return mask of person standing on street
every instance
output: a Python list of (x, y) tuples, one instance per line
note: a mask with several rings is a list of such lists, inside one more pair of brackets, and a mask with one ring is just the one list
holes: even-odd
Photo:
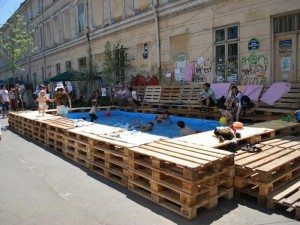
[(9, 109), (9, 105), (10, 103), (8, 90), (6, 90), (6, 85), (3, 85), (1, 90), (0, 91), (0, 101), (2, 106), (2, 110), (3, 118), (5, 117), (5, 114), (7, 114)]

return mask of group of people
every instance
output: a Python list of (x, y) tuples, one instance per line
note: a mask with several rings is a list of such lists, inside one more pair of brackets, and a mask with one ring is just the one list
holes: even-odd
[(235, 121), (239, 121), (240, 116), (241, 114), (250, 113), (254, 112), (258, 105), (258, 103), (251, 100), (247, 95), (243, 95), (238, 89), (237, 86), (231, 86), (231, 94), (225, 98), (224, 96), (217, 100), (214, 92), (210, 87), (210, 83), (204, 83), (203, 86), (203, 91), (199, 93), (198, 99), (202, 111), (207, 111), (209, 107), (217, 106), (217, 107), (224, 118), (225, 117), (229, 122), (229, 125)]
[(72, 104), (71, 99), (69, 95), (65, 89), (63, 85), (64, 84), (59, 83), (56, 87), (55, 89), (55, 93), (52, 100), (51, 98), (50, 100), (49, 96), (46, 91), (46, 87), (45, 86), (41, 86), (41, 90), (39, 91), (38, 96), (36, 100), (38, 103), (38, 108), (39, 114), (45, 115), (45, 110), (49, 109), (48, 108), (47, 102), (55, 102), (57, 110), (57, 114), (63, 116), (68, 113), (66, 112), (67, 108), (66, 107), (72, 108)]
[(122, 85), (119, 90), (119, 91), (116, 92), (114, 98), (114, 103), (119, 106), (124, 106), (128, 104), (130, 104), (136, 106), (140, 106), (140, 103), (142, 100), (135, 90), (131, 87), (127, 88), (129, 89), (127, 90), (124, 85)]
[(2, 111), (2, 117), (4, 118), (7, 113), (9, 110), (10, 109), (14, 111), (18, 111), (22, 106), (21, 90), (18, 83), (17, 84), (9, 89), (11, 90), (8, 90), (6, 85), (4, 84), (3, 84), (0, 91), (0, 99)]
[[(165, 112), (161, 114), (157, 114), (155, 117), (155, 121), (153, 122), (149, 122), (145, 125), (138, 123), (133, 124), (129, 126), (129, 129), (133, 128), (139, 130), (143, 132), (150, 131), (152, 131), (154, 127), (154, 124), (158, 124), (163, 122), (166, 121), (170, 123), (172, 123), (172, 121), (170, 118), (170, 113), (167, 111), (165, 111)], [(179, 127), (179, 132), (181, 136), (191, 135), (192, 134), (198, 133), (202, 132), (200, 130), (196, 130), (196, 131), (187, 126), (184, 121), (181, 120), (176, 122), (178, 129)]]

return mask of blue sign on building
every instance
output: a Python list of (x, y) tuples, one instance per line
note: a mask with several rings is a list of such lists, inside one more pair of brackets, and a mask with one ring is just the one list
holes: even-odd
[(279, 41), (279, 48), (281, 49), (288, 48), (292, 48), (292, 40), (290, 39), (288, 40), (283, 40)]
[(255, 50), (259, 49), (260, 45), (259, 41), (255, 38), (252, 38), (248, 43), (248, 49), (251, 50)]

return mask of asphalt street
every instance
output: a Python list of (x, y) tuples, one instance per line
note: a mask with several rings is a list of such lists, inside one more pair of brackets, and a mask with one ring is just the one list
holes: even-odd
[(286, 224), (291, 225), (300, 223), (293, 219), (293, 214), (287, 214), (280, 211), (274, 212), (268, 209), (257, 206), (253, 200), (246, 198), (235, 198), (231, 200), (221, 200), (216, 208), (210, 210), (200, 209), (197, 218), (190, 221), (130, 191), (123, 187), (80, 167), (71, 161), (56, 153), (19, 136), (7, 128), (7, 119), (0, 119), (2, 127), (2, 140), (0, 144), (0, 225), (29, 224), (48, 225), (87, 225), (91, 224), (106, 225), (163, 225), (176, 224), (187, 225), (226, 224), (230, 225), (235, 224), (241, 225), (248, 224)]

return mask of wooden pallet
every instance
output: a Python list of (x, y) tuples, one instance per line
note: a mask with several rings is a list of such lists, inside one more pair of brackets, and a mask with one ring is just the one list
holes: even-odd
[(260, 143), (260, 145), (267, 146), (274, 146), (279, 147), (283, 149), (289, 148), (295, 150), (300, 150), (300, 137), (298, 136), (293, 136), (287, 135), (289, 136), (285, 136), (278, 138), (266, 141)]
[(181, 91), (181, 87), (178, 85), (172, 85), (170, 86), (164, 86), (163, 85), (160, 99), (160, 103), (174, 103), (179, 100), (180, 100)]
[(147, 86), (145, 91), (144, 100), (145, 101), (148, 103), (156, 103), (160, 101), (161, 92), (162, 88), (162, 86)]
[[(155, 183), (151, 184), (149, 180), (141, 178), (134, 181), (130, 180), (128, 182), (128, 189), (152, 201), (189, 219), (193, 219), (193, 218), (197, 217), (197, 209), (201, 207), (205, 208), (210, 209), (217, 206), (219, 197), (223, 197), (230, 200), (233, 196), (233, 188), (223, 188), (221, 187), (211, 192), (216, 192), (215, 196), (209, 197), (199, 197), (195, 199), (196, 205), (192, 206), (186, 206), (182, 204), (185, 200), (189, 201), (191, 199), (186, 199), (182, 196), (175, 192), (166, 190), (161, 186), (157, 186)], [(152, 188), (156, 189), (159, 191), (152, 190)]]
[(256, 145), (262, 148), (262, 151), (257, 153), (251, 153), (243, 151), (238, 151), (235, 157), (236, 172), (236, 176), (234, 179), (234, 185), (236, 189), (240, 190), (247, 189), (249, 192), (249, 186), (252, 191), (255, 191), (258, 196), (263, 196), (265, 197), (273, 191), (277, 189), (291, 180), (294, 179), (300, 175), (300, 151), (295, 150), (288, 148), (284, 149), (276, 146), (277, 147), (272, 146)]
[(201, 176), (207, 172), (215, 171), (224, 166), (233, 165), (233, 154), (226, 151), (219, 150), (207, 147), (201, 146), (191, 145), (180, 142), (173, 140), (166, 140), (164, 141), (160, 141), (139, 146), (130, 148), (129, 154), (129, 158), (132, 160), (142, 162), (149, 165), (166, 172), (175, 174), (178, 176), (191, 180), (195, 180), (201, 178)]
[(275, 191), (268, 196), (267, 201), (267, 206), (272, 209), (276, 208), (278, 206), (282, 206), (286, 207), (288, 212), (295, 210), (295, 216), (297, 220), (300, 220), (300, 178), (298, 178), (294, 180), (285, 185), (281, 188)]

